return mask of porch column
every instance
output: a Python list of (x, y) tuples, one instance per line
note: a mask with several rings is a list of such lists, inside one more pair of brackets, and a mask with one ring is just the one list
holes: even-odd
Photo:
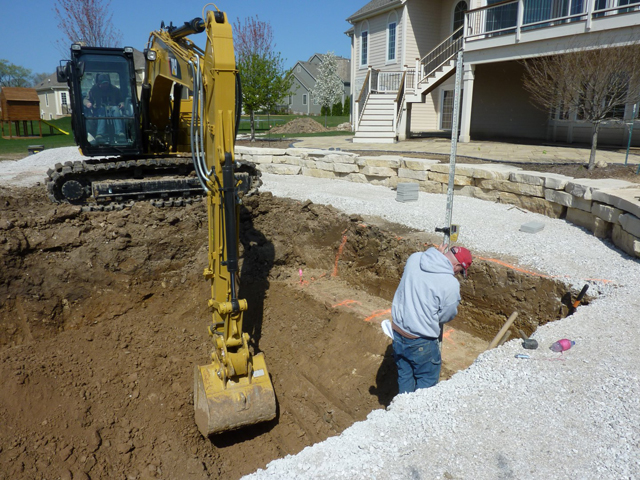
[(475, 65), (473, 64), (464, 63), (463, 72), (463, 90), (461, 110), (461, 116), (459, 142), (464, 143), (470, 142), (470, 124), (473, 94), (473, 89), (475, 74)]

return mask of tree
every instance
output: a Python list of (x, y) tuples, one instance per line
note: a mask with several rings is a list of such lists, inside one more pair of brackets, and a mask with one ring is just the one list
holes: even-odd
[(567, 118), (571, 114), (576, 113), (578, 119), (593, 123), (591, 149), (588, 170), (594, 170), (599, 128), (603, 122), (622, 119), (625, 104), (634, 104), (640, 102), (640, 44), (633, 44), (629, 46), (595, 49), (576, 48), (565, 54), (532, 59), (524, 62), (525, 70), (524, 87), (538, 106), (550, 112), (558, 112), (562, 118)]
[[(337, 73), (337, 61), (334, 52), (327, 52), (322, 58), (321, 64), (319, 66), (319, 74), (315, 86), (311, 91), (311, 95), (322, 107), (326, 107), (329, 111), (333, 104), (342, 100), (342, 95), (344, 91), (344, 85)], [(325, 128), (327, 123), (326, 109), (325, 111)]]
[(350, 115), (350, 110), (351, 104), (350, 99), (351, 101), (351, 96), (346, 96), (344, 102), (343, 111), (343, 115), (348, 116)]
[(53, 74), (49, 73), (36, 73), (38, 74), (34, 74), (31, 76), (32, 82), (32, 86), (36, 87), (39, 84), (43, 82), (47, 79)]
[(273, 111), (289, 92), (294, 78), (284, 68), (280, 53), (275, 51), (272, 27), (268, 22), (262, 22), (256, 17), (247, 17), (242, 24), (239, 18), (234, 26), (234, 36), (237, 68), (239, 72), (242, 85), (242, 99), (245, 111), (250, 115), (251, 141), (255, 141), (255, 113), (262, 109)]
[(11, 63), (4, 59), (0, 59), (0, 87), (28, 87), (32, 85), (31, 70)]
[(104, 47), (112, 47), (119, 46), (121, 39), (121, 32), (114, 27), (112, 20), (113, 15), (110, 11), (111, 0), (107, 0), (105, 4), (102, 0), (56, 0), (53, 8), (55, 16), (58, 21), (58, 27), (64, 37), (56, 41), (56, 45), (63, 55), (68, 55), (70, 44), (80, 42), (87, 46)]

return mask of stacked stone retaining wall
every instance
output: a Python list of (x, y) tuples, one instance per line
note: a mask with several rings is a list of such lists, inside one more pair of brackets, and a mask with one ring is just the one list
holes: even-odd
[[(616, 179), (579, 179), (551, 173), (528, 171), (516, 166), (501, 164), (463, 164), (457, 163), (454, 181), (454, 193), (489, 201), (509, 204), (554, 218), (560, 218), (591, 231), (597, 237), (610, 240), (617, 248), (634, 257), (640, 257), (640, 185)], [(292, 148), (288, 149), (256, 148), (236, 146), (236, 156), (240, 159), (254, 162), (262, 172), (284, 175), (302, 175), (378, 185), (394, 188), (400, 183), (417, 183), (423, 192), (446, 194), (449, 180), (449, 164), (443, 164), (435, 160), (403, 157), (397, 155), (365, 156), (339, 151)]]

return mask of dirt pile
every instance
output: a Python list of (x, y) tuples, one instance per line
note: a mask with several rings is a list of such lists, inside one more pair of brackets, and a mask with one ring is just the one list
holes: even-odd
[(270, 129), (270, 133), (281, 134), (306, 133), (317, 133), (330, 131), (318, 122), (308, 117), (302, 117), (293, 120), (281, 126), (277, 126)]
[[(390, 302), (408, 255), (436, 238), (355, 215), (348, 217), (329, 207), (274, 198), (266, 193), (246, 199), (241, 218), (242, 279), (240, 297), (249, 301), (244, 327), (251, 336), (253, 351), (264, 351), (278, 400), (278, 415), (275, 421), (210, 439), (203, 439), (193, 422), (192, 365), (206, 363), (210, 346), (205, 330), (211, 319), (206, 304), (211, 289), (201, 275), (207, 259), (206, 209), (203, 204), (162, 210), (143, 203), (123, 211), (82, 213), (78, 207), (50, 204), (41, 188), (0, 190), (0, 374), (4, 380), (0, 400), (0, 479), (31, 478), (237, 478), (263, 467), (272, 459), (299, 452), (303, 447), (337, 434), (375, 409), (387, 406), (397, 392), (395, 370), (388, 341), (377, 324), (389, 315)], [(449, 334), (461, 336), (443, 348), (475, 345), (475, 350), (445, 351), (444, 378), (469, 365), (515, 308), (521, 313), (518, 327), (530, 333), (537, 325), (560, 316), (557, 299), (564, 293), (559, 285), (540, 278), (519, 276), (506, 268), (478, 260), (463, 287), (463, 304)]]

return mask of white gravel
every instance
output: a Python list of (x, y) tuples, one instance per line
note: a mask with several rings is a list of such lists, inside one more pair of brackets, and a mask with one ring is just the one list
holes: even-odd
[[(271, 462), (266, 468), (244, 478), (256, 479), (568, 479), (640, 479), (640, 335), (637, 328), (640, 317), (640, 263), (587, 232), (565, 222), (493, 203), (456, 195), (453, 207), (453, 222), (461, 225), (459, 244), (469, 247), (477, 255), (499, 258), (517, 258), (519, 267), (558, 277), (576, 289), (589, 282), (589, 295), (599, 294), (598, 298), (566, 319), (542, 326), (532, 335), (542, 347), (534, 351), (523, 351), (520, 340), (513, 340), (498, 348), (481, 354), (474, 364), (433, 388), (397, 396), (388, 409), (373, 411), (366, 421), (356, 423), (340, 435), (304, 449), (301, 453)], [(264, 189), (278, 196), (331, 205), (347, 213), (374, 215), (430, 233), (444, 222), (446, 196), (420, 193), (418, 202), (396, 203), (395, 192), (383, 187), (306, 177), (263, 174)], [(17, 162), (0, 162), (0, 185), (34, 185), (42, 180), (50, 164), (81, 158), (76, 148), (48, 150)], [(571, 338), (577, 344), (561, 357), (547, 347), (560, 338)], [(535, 220), (546, 225), (539, 234), (520, 233), (521, 224)], [(529, 353), (530, 359), (514, 359), (515, 353)]]

